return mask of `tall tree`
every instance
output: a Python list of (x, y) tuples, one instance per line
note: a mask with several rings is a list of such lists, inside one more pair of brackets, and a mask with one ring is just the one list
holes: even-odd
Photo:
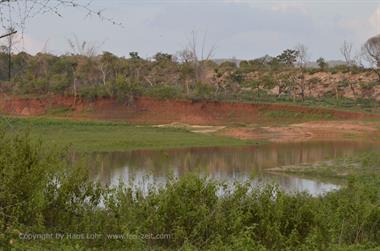
[(364, 55), (367, 62), (369, 63), (373, 70), (377, 75), (380, 82), (380, 33), (379, 35), (369, 38), (363, 46), (362, 49)]

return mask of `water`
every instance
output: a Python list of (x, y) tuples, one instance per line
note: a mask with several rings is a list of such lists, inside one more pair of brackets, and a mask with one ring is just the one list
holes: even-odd
[(93, 179), (109, 185), (116, 185), (121, 180), (126, 183), (142, 189), (146, 191), (150, 185), (156, 187), (166, 184), (168, 174), (177, 177), (192, 171), (204, 176), (231, 184), (235, 182), (243, 182), (251, 178), (254, 184), (264, 184), (273, 183), (278, 184), (280, 188), (288, 192), (294, 192), (305, 191), (317, 195), (339, 188), (339, 185), (320, 180), (303, 178), (292, 175), (270, 173), (268, 169), (276, 167), (306, 163), (312, 163), (347, 156), (351, 156), (358, 153), (375, 149), (380, 150), (379, 146), (363, 142), (333, 141), (324, 141), (322, 142), (285, 143), (248, 147), (214, 148), (195, 148), (164, 150), (142, 150), (122, 152), (100, 153), (93, 153), (90, 159), (91, 175)]

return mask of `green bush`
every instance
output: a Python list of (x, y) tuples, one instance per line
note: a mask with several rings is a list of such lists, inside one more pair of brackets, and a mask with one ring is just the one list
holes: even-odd
[(95, 86), (87, 85), (88, 86), (84, 86), (80, 87), (78, 92), (79, 96), (87, 100), (94, 100), (98, 98), (107, 97), (108, 95), (108, 94), (105, 87), (103, 85), (99, 85)]
[(318, 68), (309, 68), (311, 67), (305, 69), (305, 71), (306, 73), (313, 74), (323, 71), (324, 71), (329, 68), (324, 69)]
[(114, 92), (118, 100), (123, 100), (127, 99), (128, 100), (132, 99), (137, 96), (141, 95), (142, 92), (142, 88), (136, 83), (129, 81), (126, 77), (119, 75), (116, 79), (114, 85)]
[(196, 99), (209, 99), (213, 97), (215, 92), (215, 88), (214, 87), (210, 85), (205, 83), (197, 82), (193, 91), (192, 96), (191, 98)]
[(56, 74), (52, 76), (50, 80), (49, 90), (56, 94), (64, 94), (65, 90), (66, 90), (71, 86), (72, 80), (63, 75), (57, 74)]
[(334, 74), (339, 72), (343, 73), (347, 73), (350, 72), (351, 68), (349, 66), (345, 65), (337, 65), (333, 67), (331, 67), (327, 70)]
[(180, 87), (169, 85), (158, 85), (160, 86), (156, 86), (148, 88), (147, 88), (144, 94), (161, 99), (168, 99), (181, 97), (182, 91)]

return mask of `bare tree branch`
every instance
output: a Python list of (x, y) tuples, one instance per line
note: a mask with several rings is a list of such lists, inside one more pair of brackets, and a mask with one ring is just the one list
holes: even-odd
[[(205, 61), (209, 60), (213, 55), (215, 49), (215, 45), (214, 45), (207, 49), (206, 47), (207, 41), (207, 33), (204, 33), (202, 39), (200, 40), (198, 36), (198, 32), (192, 31), (192, 36), (189, 40), (187, 48), (184, 49), (182, 55), (180, 56), (184, 57), (185, 61), (189, 61), (193, 63), (194, 69), (195, 78), (195, 82), (202, 81), (203, 73), (204, 75)], [(200, 47), (199, 49), (199, 43), (201, 42)]]
[(297, 53), (296, 57), (297, 63), (298, 66), (302, 69), (306, 68), (307, 63), (309, 59), (309, 56), (308, 49), (305, 45), (301, 44), (297, 44), (299, 45), (295, 46), (295, 50)]
[(344, 41), (340, 49), (340, 52), (344, 58), (347, 65), (347, 66), (351, 67), (354, 63), (354, 61), (352, 57), (352, 53), (353, 45), (351, 42), (345, 41)]
[(72, 0), (0, 0), (0, 25), (5, 29), (12, 27), (18, 29), (23, 33), (26, 26), (27, 21), (39, 15), (51, 13), (59, 17), (63, 17), (62, 10), (64, 8), (70, 8), (79, 9), (85, 12), (85, 17), (95, 16), (101, 20), (107, 22), (111, 23), (115, 25), (122, 26), (122, 23), (118, 22), (112, 18), (104, 15), (103, 12), (105, 10), (98, 10), (91, 7), (92, 1), (88, 0), (82, 3), (80, 1)]
[(362, 49), (363, 54), (366, 60), (370, 65), (374, 71), (378, 76), (380, 81), (380, 35), (378, 35), (371, 38), (369, 38), (363, 46)]
[(103, 46), (104, 42), (100, 44), (96, 44), (85, 41), (86, 40), (80, 41), (79, 38), (75, 35), (73, 35), (73, 39), (67, 39), (68, 43), (73, 54), (85, 56), (91, 59), (96, 56), (100, 48)]

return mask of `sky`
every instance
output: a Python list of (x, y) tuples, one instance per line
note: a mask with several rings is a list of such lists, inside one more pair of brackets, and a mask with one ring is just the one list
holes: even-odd
[(61, 17), (51, 13), (38, 15), (27, 22), (23, 41), (17, 47), (33, 54), (39, 51), (61, 54), (71, 52), (68, 40), (76, 37), (81, 41), (86, 41), (96, 47), (99, 52), (108, 51), (120, 56), (128, 56), (129, 52), (136, 51), (144, 58), (152, 56), (158, 52), (163, 52), (173, 54), (185, 48), (194, 30), (201, 45), (204, 38), (206, 51), (214, 48), (213, 58), (227, 58), (250, 59), (268, 55), (276, 56), (286, 49), (293, 48), (300, 43), (304, 44), (308, 49), (311, 61), (321, 57), (328, 59), (342, 59), (339, 49), (344, 40), (352, 42), (356, 51), (369, 37), (380, 34), (380, 0), (305, 0), (301, 1), (217, 0), (160, 0), (93, 0), (91, 8), (95, 10), (101, 9), (104, 16), (109, 17), (123, 24), (123, 27), (102, 21), (95, 17), (86, 17), (86, 12), (71, 8), (60, 9)]

